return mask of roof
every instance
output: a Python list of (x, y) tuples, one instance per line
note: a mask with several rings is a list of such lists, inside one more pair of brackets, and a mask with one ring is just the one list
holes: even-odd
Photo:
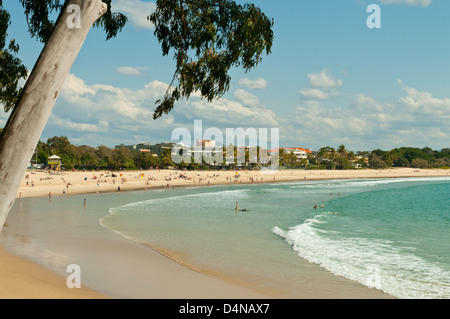
[(56, 155), (53, 155), (48, 158), (50, 159), (60, 159), (62, 158)]
[(284, 147), (275, 149), (269, 151), (270, 153), (278, 151), (282, 149), (286, 151), (303, 151), (306, 153), (312, 153), (312, 151), (311, 150), (297, 147), (291, 148), (287, 147)]

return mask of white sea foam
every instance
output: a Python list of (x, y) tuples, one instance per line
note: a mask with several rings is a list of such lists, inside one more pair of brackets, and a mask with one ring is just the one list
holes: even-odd
[[(361, 231), (352, 237), (329, 223), (345, 216), (324, 213), (315, 216), (301, 224), (286, 230), (279, 227), (273, 227), (272, 231), (286, 241), (298, 255), (313, 263), (317, 264), (336, 275), (342, 276), (401, 298), (450, 298), (450, 271), (440, 267), (438, 263), (425, 260), (415, 255), (416, 249), (413, 242), (401, 241), (402, 247), (396, 247), (394, 243), (386, 239), (367, 239)], [(217, 192), (212, 189), (201, 189), (206, 193), (178, 192), (161, 192), (157, 198), (138, 201), (110, 209), (110, 214), (136, 214), (137, 218), (152, 216), (146, 220), (155, 223), (160, 221), (153, 216), (169, 221), (171, 226), (175, 223), (183, 229), (185, 225), (197, 225), (195, 214), (182, 214), (193, 208), (197, 211), (220, 208), (247, 198), (254, 201), (275, 197), (289, 203), (292, 197), (317, 198), (326, 200), (330, 197), (321, 195), (343, 191), (347, 194), (354, 192), (358, 193), (368, 186), (392, 183), (419, 181), (448, 181), (450, 178), (398, 178), (400, 179), (314, 181), (272, 185), (266, 184), (257, 186), (256, 190), (249, 186), (238, 189)], [(220, 240), (216, 243), (211, 240), (201, 247), (215, 247), (207, 253), (222, 255), (229, 251), (236, 251), (235, 247), (230, 248), (225, 246), (226, 240)], [(261, 212), (262, 221), (267, 218), (264, 231), (279, 223), (292, 225), (292, 219), (287, 223), (278, 219), (277, 214)], [(228, 220), (226, 215), (207, 214), (210, 218), (223, 220), (223, 225), (235, 225), (237, 214), (229, 214), (234, 217)], [(171, 239), (157, 237), (166, 235), (162, 230), (161, 234), (152, 234), (152, 240), (160, 240), (166, 244)], [(116, 216), (112, 217), (110, 222), (107, 217), (100, 222), (115, 228), (113, 223)], [(145, 234), (136, 233), (141, 225), (133, 229), (131, 233), (141, 238), (146, 238)], [(118, 218), (118, 223), (133, 221), (133, 218)], [(273, 256), (265, 245), (259, 245), (263, 252)], [(207, 260), (215, 258), (203, 257), (206, 249), (202, 248), (198, 254)], [(290, 211), (286, 216), (297, 214), (303, 218), (302, 212)], [(247, 239), (254, 235), (245, 230), (242, 234)], [(186, 233), (177, 231), (170, 233), (183, 237)], [(189, 236), (202, 236), (202, 232), (191, 232)], [(241, 214), (239, 218), (256, 216), (256, 214)], [(254, 195), (258, 192), (267, 193), (271, 196)], [(252, 271), (259, 266), (254, 264)], [(311, 211), (313, 205), (307, 205)], [(251, 250), (256, 251), (260, 248), (256, 247)], [(379, 190), (386, 188), (380, 185)], [(238, 225), (246, 225), (241, 221)], [(205, 229), (210, 226), (205, 223)], [(181, 241), (176, 239), (176, 245)], [(173, 214), (166, 212), (178, 212)]]
[(400, 298), (450, 298), (450, 273), (438, 265), (425, 260), (413, 254), (410, 250), (393, 247), (389, 241), (371, 240), (360, 238), (348, 238), (342, 237), (338, 239), (325, 231), (317, 229), (320, 223), (325, 223), (334, 216), (317, 215), (317, 216), (287, 230), (283, 230), (276, 226), (271, 231), (285, 240), (297, 254), (312, 263), (317, 264), (334, 274), (356, 281), (369, 287), (378, 289)]
[(387, 184), (395, 183), (410, 182), (422, 182), (449, 181), (450, 177), (444, 177), (411, 177), (393, 178), (371, 179), (336, 179), (328, 180), (304, 181), (284, 183), (283, 184), (291, 188), (321, 188), (342, 186), (349, 187), (371, 186)]
[(449, 181), (450, 177), (411, 177), (409, 178), (394, 178), (372, 179), (365, 179), (349, 181), (345, 182), (346, 186), (360, 186), (389, 184), (393, 183), (416, 182), (424, 182)]
[(136, 211), (140, 209), (146, 210), (153, 205), (158, 205), (158, 207), (173, 206), (174, 202), (185, 201), (201, 201), (207, 199), (209, 203), (216, 201), (221, 202), (224, 198), (229, 199), (236, 200), (241, 199), (247, 197), (247, 190), (244, 189), (240, 190), (233, 190), (217, 192), (209, 192), (194, 194), (187, 194), (175, 196), (166, 197), (151, 199), (129, 203), (118, 207), (111, 208), (110, 213), (117, 211), (126, 211), (124, 210)]

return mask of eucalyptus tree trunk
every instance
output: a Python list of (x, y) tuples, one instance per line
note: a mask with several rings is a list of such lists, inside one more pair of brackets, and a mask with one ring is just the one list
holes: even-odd
[(70, 0), (59, 16), (53, 33), (44, 48), (27, 81), (20, 99), (10, 116), (0, 139), (0, 232), (3, 226), (16, 197), (18, 189), (26, 171), (28, 165), (47, 122), (59, 93), (66, 78), (80, 50), (91, 27), (107, 10), (107, 5), (100, 0)]

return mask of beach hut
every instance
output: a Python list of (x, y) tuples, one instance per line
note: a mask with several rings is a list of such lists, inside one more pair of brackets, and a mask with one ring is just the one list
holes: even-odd
[(51, 155), (53, 156), (48, 157), (48, 162), (47, 160), (48, 165), (50, 165), (51, 170), (60, 170), (61, 168), (61, 159), (60, 157), (56, 155)]

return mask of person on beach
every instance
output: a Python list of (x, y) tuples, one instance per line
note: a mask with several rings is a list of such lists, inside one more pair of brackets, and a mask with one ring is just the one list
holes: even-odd
[(84, 208), (86, 208), (86, 199), (84, 199)]
[(49, 196), (48, 194), (49, 198), (50, 201), (52, 197), (52, 196), (51, 192), (49, 192)]
[(235, 210), (238, 211), (239, 210), (238, 205), (238, 203), (236, 203), (236, 207)]

